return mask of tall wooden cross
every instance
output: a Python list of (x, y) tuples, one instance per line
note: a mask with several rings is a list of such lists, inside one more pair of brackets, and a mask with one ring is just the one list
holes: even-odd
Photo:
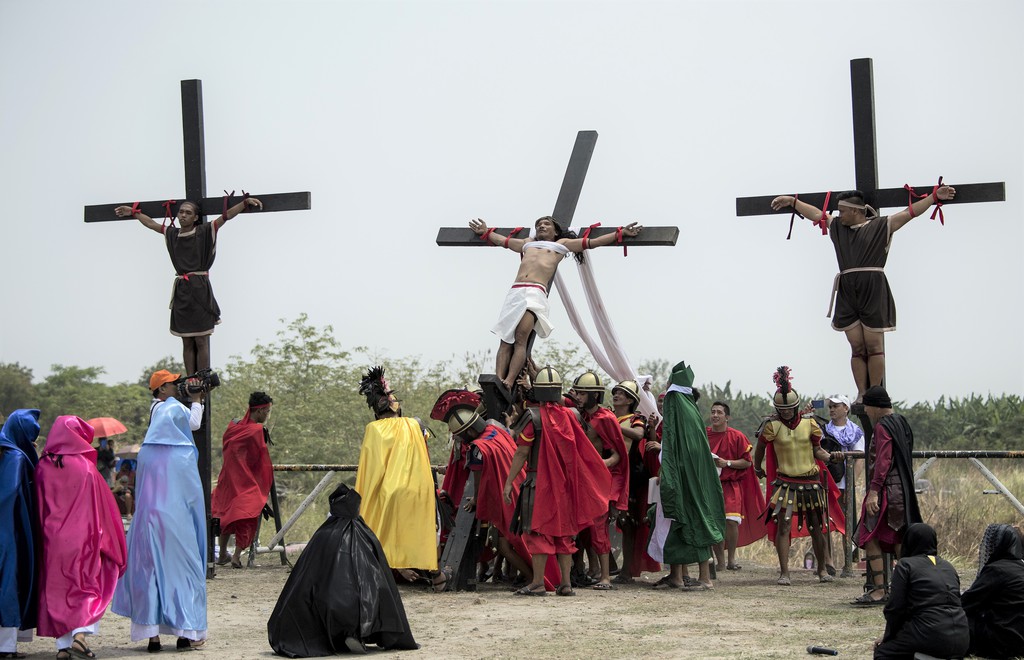
[[(908, 206), (908, 193), (903, 187), (878, 189), (872, 59), (851, 59), (851, 80), (854, 136), (855, 188), (864, 193), (866, 203), (877, 209), (903, 207)], [(950, 183), (956, 190), (955, 198), (942, 204), (1005, 201), (1005, 182), (991, 182), (974, 184)], [(776, 195), (736, 198), (736, 212), (738, 216), (745, 216), (792, 213), (792, 209), (786, 208), (774, 212), (769, 204), (776, 196), (793, 194), (793, 190)], [(828, 209), (822, 208), (827, 192), (808, 193), (800, 192), (800, 200), (826, 211), (835, 210), (838, 206), (834, 195), (830, 199)], [(915, 187), (916, 194), (929, 194), (932, 190), (932, 185)]]
[[(572, 222), (598, 136), (597, 131), (579, 131), (562, 182), (552, 215), (563, 227), (568, 228)], [(644, 227), (637, 237), (623, 237), (624, 246), (675, 246), (679, 233), (678, 227)], [(472, 230), (465, 227), (440, 227), (435, 244), (441, 246), (478, 247), (489, 247)], [(501, 418), (493, 412), (505, 408), (499, 391), (504, 389), (496, 375), (481, 375), (480, 383), (484, 390), (484, 404), (491, 416)], [(530, 226), (513, 233), (514, 228), (495, 228), (496, 233), (516, 238), (529, 236)], [(589, 235), (594, 238), (616, 232), (616, 227), (595, 227)], [(535, 335), (531, 335), (530, 351)]]
[[(854, 140), (855, 185), (864, 195), (864, 202), (876, 209), (904, 207), (908, 205), (908, 191), (902, 187), (878, 189), (872, 59), (868, 58), (850, 60)], [(956, 190), (955, 199), (942, 202), (948, 204), (1005, 201), (1005, 182), (990, 182), (974, 184), (952, 183)], [(736, 198), (736, 212), (738, 216), (745, 216), (792, 213), (792, 209), (788, 207), (773, 212), (771, 202), (776, 196), (793, 194), (794, 190), (776, 195)], [(831, 197), (827, 209), (823, 207), (827, 192), (799, 193), (799, 199), (827, 212), (837, 209), (836, 196)], [(864, 413), (862, 406), (857, 405), (852, 412), (860, 417), (869, 443), (873, 428)], [(932, 185), (915, 187), (915, 194), (929, 194), (932, 190)]]
[[(185, 197), (167, 206), (165, 200), (140, 202), (139, 211), (154, 218), (176, 217), (179, 205), (186, 200), (197, 202), (204, 221), (207, 214), (220, 214), (224, 204), (224, 197), (207, 198), (206, 192), (205, 148), (202, 94), (201, 80), (182, 80), (181, 84), (182, 118), (184, 149)], [(194, 435), (199, 454), (199, 469), (204, 491), (207, 522), (207, 555), (208, 577), (213, 577), (213, 546), (214, 540), (211, 528), (210, 501), (212, 477), (211, 462), (211, 437), (210, 430), (211, 408), (209, 395), (206, 402), (202, 426)], [(252, 194), (263, 203), (262, 212), (309, 210), (311, 206), (311, 193), (299, 192), (268, 194)], [(117, 206), (134, 204), (130, 201), (98, 205), (85, 206), (84, 217), (86, 223), (135, 219), (117, 217), (113, 211)], [(240, 196), (234, 201), (242, 201)]]

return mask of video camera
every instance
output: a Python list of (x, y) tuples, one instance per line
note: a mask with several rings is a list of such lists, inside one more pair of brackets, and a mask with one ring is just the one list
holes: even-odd
[[(207, 392), (220, 385), (220, 380), (218, 374), (211, 369), (207, 368), (199, 371), (194, 374), (179, 379), (175, 383), (177, 390), (177, 396), (178, 400), (183, 401), (191, 399), (195, 395)], [(190, 383), (191, 380), (199, 380), (199, 385)]]

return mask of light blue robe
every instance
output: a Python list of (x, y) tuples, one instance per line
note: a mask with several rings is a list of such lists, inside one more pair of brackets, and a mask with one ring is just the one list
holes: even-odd
[(155, 409), (149, 429), (139, 452), (136, 479), (136, 511), (127, 535), (128, 567), (117, 586), (111, 608), (113, 612), (131, 618), (134, 632), (144, 626), (160, 626), (160, 634), (175, 634), (193, 639), (204, 639), (207, 626), (206, 590), (206, 526), (204, 496), (197, 465), (198, 454), (189, 427), (189, 411), (175, 401), (169, 400)]

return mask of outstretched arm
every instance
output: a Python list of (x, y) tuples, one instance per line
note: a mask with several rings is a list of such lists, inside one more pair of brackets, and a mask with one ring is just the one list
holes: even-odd
[(816, 207), (792, 196), (779, 196), (772, 200), (771, 204), (771, 208), (777, 211), (787, 207), (792, 207), (798, 214), (815, 222), (822, 216), (822, 211)]
[(890, 215), (888, 220), (890, 233), (898, 230), (914, 218), (924, 213), (937, 201), (948, 201), (955, 197), (955, 189), (950, 186), (940, 186), (935, 193), (929, 195), (913, 203), (909, 208), (894, 214)]
[[(578, 253), (586, 249), (615, 244), (617, 240), (617, 234), (614, 232), (592, 239), (574, 239), (564, 239), (559, 242), (567, 247), (571, 252)], [(633, 237), (637, 236), (643, 228), (637, 222), (633, 222), (621, 228), (624, 236)]]
[(156, 222), (146, 214), (139, 212), (132, 212), (132, 207), (124, 206), (119, 206), (115, 208), (115, 215), (118, 217), (133, 217), (138, 220), (144, 226), (158, 233), (163, 233), (163, 229), (161, 224)]
[(523, 244), (527, 243), (525, 239), (511, 238), (505, 236), (497, 233), (487, 227), (487, 224), (480, 218), (469, 221), (469, 228), (478, 236), (483, 236), (487, 234), (487, 241), (491, 244), (498, 246), (503, 246), (516, 252), (522, 253)]
[(247, 208), (257, 208), (262, 211), (263, 206), (262, 202), (257, 198), (253, 197), (248, 197), (241, 202), (227, 209), (226, 213), (218, 217), (214, 222), (214, 226), (215, 230), (219, 230), (227, 221), (235, 217)]

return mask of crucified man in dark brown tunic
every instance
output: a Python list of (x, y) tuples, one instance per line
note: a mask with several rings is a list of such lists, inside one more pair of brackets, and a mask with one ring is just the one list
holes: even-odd
[(906, 209), (889, 216), (878, 217), (874, 210), (865, 205), (864, 196), (860, 191), (851, 191), (838, 194), (839, 223), (834, 222), (835, 216), (827, 216), (819, 209), (792, 196), (778, 196), (770, 203), (773, 211), (792, 206), (797, 213), (817, 223), (825, 220), (835, 249), (840, 271), (835, 278), (832, 295), (835, 300), (835, 314), (831, 323), (834, 329), (845, 333), (852, 350), (851, 367), (858, 391), (856, 403), (860, 403), (864, 393), (869, 387), (883, 384), (885, 375), (884, 333), (896, 330), (895, 306), (884, 271), (893, 233), (937, 203), (953, 199), (956, 192), (952, 186), (940, 186), (933, 192), (916, 201)]

